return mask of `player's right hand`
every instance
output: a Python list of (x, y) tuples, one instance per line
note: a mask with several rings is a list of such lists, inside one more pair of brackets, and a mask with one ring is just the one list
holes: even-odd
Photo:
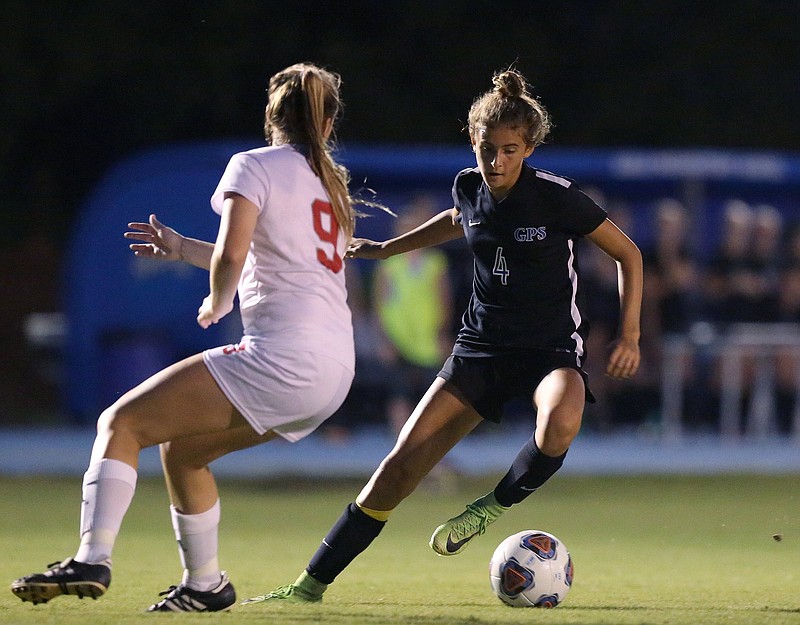
[(609, 344), (609, 355), (606, 372), (607, 376), (619, 379), (626, 379), (632, 377), (638, 370), (640, 363), (641, 356), (638, 341), (619, 337)]
[(212, 324), (216, 324), (222, 318), (233, 310), (233, 303), (232, 301), (223, 305), (219, 305), (215, 306), (213, 298), (210, 293), (204, 299), (198, 310), (197, 323), (204, 329), (208, 329)]
[(154, 214), (150, 214), (149, 223), (135, 222), (128, 223), (128, 228), (134, 230), (123, 233), (125, 238), (136, 240), (141, 242), (128, 245), (136, 256), (174, 261), (181, 259), (181, 246), (183, 237), (173, 229), (160, 223)]

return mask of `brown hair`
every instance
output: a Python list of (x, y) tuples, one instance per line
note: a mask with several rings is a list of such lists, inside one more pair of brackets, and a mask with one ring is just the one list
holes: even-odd
[(353, 235), (355, 214), (353, 203), (348, 191), (349, 171), (332, 158), (333, 141), (325, 136), (326, 124), (330, 119), (335, 124), (342, 107), (339, 93), (341, 79), (339, 75), (307, 63), (300, 63), (288, 67), (272, 76), (269, 83), (264, 129), (267, 141), (272, 144), (292, 143), (305, 145), (308, 149), (306, 157), (311, 168), (320, 179), (329, 196), (338, 225), (345, 232), (348, 239)]
[(494, 74), (493, 79), (494, 88), (475, 99), (468, 113), (468, 131), (471, 138), (480, 127), (490, 128), (504, 126), (520, 129), (527, 146), (536, 147), (543, 143), (551, 128), (550, 116), (544, 106), (530, 92), (524, 76), (515, 69), (510, 69)]

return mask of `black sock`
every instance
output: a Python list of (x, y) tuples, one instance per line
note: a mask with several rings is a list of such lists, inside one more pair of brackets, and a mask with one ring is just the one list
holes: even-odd
[(336, 576), (344, 570), (356, 556), (366, 549), (378, 535), (385, 525), (385, 521), (379, 521), (369, 516), (359, 509), (355, 503), (350, 503), (342, 515), (329, 532), (312, 558), (306, 570), (315, 579), (326, 584), (332, 583)]
[(541, 452), (532, 437), (521, 449), (508, 472), (497, 485), (494, 492), (495, 497), (500, 504), (507, 507), (520, 502), (545, 483), (562, 465), (567, 452), (557, 457), (547, 456)]

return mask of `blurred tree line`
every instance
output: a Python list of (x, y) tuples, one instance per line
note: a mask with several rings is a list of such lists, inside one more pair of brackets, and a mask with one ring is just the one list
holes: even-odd
[(292, 62), (314, 61), (342, 74), (346, 110), (338, 133), (341, 142), (454, 143), (467, 140), (462, 130), (471, 99), (491, 86), (491, 72), (515, 64), (529, 79), (556, 120), (551, 142), (563, 146), (704, 146), (797, 149), (800, 136), (797, 83), (800, 70), (800, 3), (793, 0), (767, 2), (750, 0), (629, 2), (625, 0), (542, 3), (524, 0), (489, 3), (472, 0), (352, 0), (348, 2), (299, 0), (182, 0), (122, 2), (111, 0), (5, 0), (0, 8), (0, 73), (3, 123), (0, 127), (0, 202), (9, 219), (2, 231), (3, 299), (16, 301), (0, 317), (1, 340), (19, 340), (22, 317), (32, 310), (58, 310), (58, 290), (65, 286), (58, 271), (61, 249), (81, 201), (108, 168), (123, 157), (166, 142), (248, 136), (258, 145), (268, 76)]

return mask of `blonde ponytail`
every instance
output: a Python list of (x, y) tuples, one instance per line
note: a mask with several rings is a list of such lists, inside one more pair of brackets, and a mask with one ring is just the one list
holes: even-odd
[[(306, 72), (303, 77), (303, 90), (307, 99), (307, 126), (309, 133), (309, 165), (321, 180), (328, 193), (333, 209), (334, 215), (341, 229), (345, 232), (348, 239), (352, 237), (354, 229), (355, 213), (348, 188), (350, 178), (348, 170), (333, 160), (330, 137), (325, 137), (327, 119), (335, 120), (333, 116), (326, 116), (326, 90), (326, 85), (318, 74)], [(339, 101), (337, 94), (337, 113)]]
[(270, 143), (298, 143), (308, 146), (307, 159), (310, 167), (320, 179), (328, 194), (336, 221), (348, 240), (353, 236), (355, 224), (355, 212), (348, 188), (350, 179), (348, 170), (333, 159), (332, 152), (332, 141), (330, 136), (326, 137), (327, 125), (335, 122), (341, 108), (339, 89), (341, 81), (339, 76), (311, 64), (295, 64), (271, 77), (268, 102), (265, 115), (265, 135)]

